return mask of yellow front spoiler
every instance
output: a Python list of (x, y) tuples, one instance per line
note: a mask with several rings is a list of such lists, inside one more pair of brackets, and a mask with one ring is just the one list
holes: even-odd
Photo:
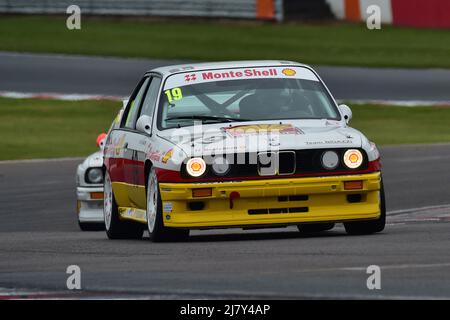
[[(160, 190), (163, 203), (163, 211), (164, 225), (168, 227), (183, 228), (242, 227), (259, 225), (263, 226), (272, 225), (284, 225), (313, 222), (336, 222), (354, 220), (366, 220), (375, 219), (380, 216), (379, 195), (381, 177), (379, 172), (369, 174), (318, 177), (274, 179), (241, 181), (201, 183), (160, 183)], [(193, 188), (212, 188), (212, 197), (192, 198), (192, 192)], [(344, 181), (354, 181), (363, 180), (363, 190), (344, 190)], [(347, 194), (361, 194), (361, 201), (354, 203), (348, 202)], [(203, 202), (203, 210), (194, 210), (188, 205), (192, 202)], [(231, 192), (238, 192), (240, 197), (230, 202), (230, 196)]]

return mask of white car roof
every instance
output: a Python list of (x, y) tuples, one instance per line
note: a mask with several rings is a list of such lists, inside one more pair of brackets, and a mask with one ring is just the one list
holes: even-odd
[(174, 73), (207, 70), (221, 69), (228, 68), (239, 68), (256, 67), (281, 66), (294, 65), (298, 66), (309, 67), (309, 66), (296, 62), (292, 61), (268, 60), (248, 60), (246, 61), (232, 61), (214, 62), (196, 63), (186, 64), (172, 65), (160, 67), (153, 69), (147, 72), (156, 72), (162, 74), (163, 76), (167, 76)]

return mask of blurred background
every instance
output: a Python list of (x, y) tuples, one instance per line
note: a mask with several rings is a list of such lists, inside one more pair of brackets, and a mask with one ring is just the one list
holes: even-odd
[[(352, 105), (355, 115), (353, 126), (364, 131), (379, 144), (450, 142), (450, 131), (446, 128), (450, 110), (442, 109), (450, 104), (450, 1), (446, 0), (194, 0), (58, 0), (0, 0), (0, 93), (0, 115), (5, 121), (0, 122), (0, 132), (9, 142), (0, 156), (2, 160), (75, 156), (83, 156), (95, 150), (95, 140), (98, 133), (106, 130), (120, 105), (120, 100), (128, 96), (143, 73), (147, 70), (162, 65), (202, 61), (261, 59), (292, 60), (314, 65), (337, 99)], [(373, 17), (373, 5), (379, 9), (380, 29), (369, 30), (366, 20)], [(79, 7), (79, 28), (67, 28), (75, 22), (73, 4)], [(78, 140), (70, 139), (74, 129), (78, 134)], [(416, 108), (392, 108), (392, 106), (412, 106)]]
[(189, 1), (171, 0), (81, 0), (77, 1), (65, 0), (58, 1), (38, 0), (33, 1), (21, 0), (0, 0), (0, 13), (46, 14), (61, 14), (69, 5), (77, 5), (83, 8), (83, 14), (104, 15), (122, 15), (145, 16), (176, 17), (236, 18), (247, 19), (285, 21), (297, 21), (307, 19), (336, 19), (352, 21), (363, 21), (368, 17), (367, 8), (372, 5), (378, 5), (381, 9), (383, 23), (400, 26), (450, 28), (449, 14), (450, 4), (447, 0), (299, 0), (230, 0), (226, 1), (214, 0), (193, 0)]

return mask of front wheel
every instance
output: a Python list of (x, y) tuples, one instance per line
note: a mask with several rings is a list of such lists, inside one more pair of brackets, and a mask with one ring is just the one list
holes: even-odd
[(169, 228), (165, 227), (163, 222), (162, 207), (162, 202), (159, 191), (159, 186), (155, 169), (153, 167), (148, 175), (147, 194), (147, 207), (146, 211), (147, 223), (150, 240), (154, 242), (173, 241), (181, 241), (187, 239), (189, 235), (189, 230)]
[(386, 220), (386, 216), (385, 195), (384, 190), (383, 181), (381, 181), (380, 196), (379, 194), (380, 204), (380, 216), (377, 220), (348, 222), (344, 223), (344, 226), (347, 233), (351, 235), (362, 235), (371, 234), (383, 231), (385, 227)]
[(109, 239), (141, 239), (143, 235), (144, 228), (138, 223), (131, 221), (122, 220), (120, 217), (112, 188), (111, 180), (108, 172), (106, 172), (104, 182), (104, 215), (105, 227), (106, 233)]

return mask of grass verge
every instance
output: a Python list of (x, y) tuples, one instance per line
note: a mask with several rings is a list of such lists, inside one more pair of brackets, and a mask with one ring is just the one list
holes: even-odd
[(43, 158), (78, 156), (85, 156), (97, 150), (96, 141), (97, 136), (108, 129), (121, 106), (121, 102), (101, 101), (81, 101), (75, 102), (69, 101), (27, 99), (18, 99), (0, 98), (0, 125), (1, 147), (0, 160)]
[(382, 30), (369, 30), (362, 24), (329, 23), (325, 24), (289, 24), (226, 22), (173, 20), (161, 21), (82, 17), (82, 30), (68, 31), (64, 17), (28, 16), (2, 16), (0, 20), (0, 50), (24, 52), (80, 54), (107, 56), (136, 57), (208, 61), (243, 59), (289, 59), (311, 64), (383, 67), (435, 67), (450, 68), (450, 30), (435, 30), (400, 28), (384, 26)]
[[(1, 147), (0, 160), (81, 156), (85, 156), (96, 150), (95, 140), (98, 134), (107, 130), (121, 106), (121, 102), (101, 101), (80, 101), (76, 102), (52, 100), (18, 99), (0, 98), (0, 125)], [(428, 107), (413, 107), (415, 108), (369, 105), (352, 106), (353, 116), (351, 126), (360, 130), (379, 145), (394, 144), (433, 143), (450, 142), (450, 108)]]

